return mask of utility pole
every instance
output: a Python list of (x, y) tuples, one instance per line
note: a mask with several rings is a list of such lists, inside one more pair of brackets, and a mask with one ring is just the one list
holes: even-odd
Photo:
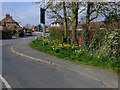
[(45, 0), (44, 1), (44, 7), (42, 8), (40, 8), (41, 14), (41, 21), (40, 19), (41, 23), (43, 23), (43, 47), (44, 45), (44, 40), (45, 28)]

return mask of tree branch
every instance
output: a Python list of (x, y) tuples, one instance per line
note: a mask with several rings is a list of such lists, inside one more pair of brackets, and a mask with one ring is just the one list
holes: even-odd
[(94, 17), (90, 19), (90, 22), (98, 17), (99, 10), (97, 10), (97, 15)]
[(63, 18), (54, 10), (52, 10), (53, 13), (57, 15), (57, 16), (63, 20)]
[(81, 10), (78, 14), (79, 14), (84, 11), (87, 7), (87, 5), (85, 8)]

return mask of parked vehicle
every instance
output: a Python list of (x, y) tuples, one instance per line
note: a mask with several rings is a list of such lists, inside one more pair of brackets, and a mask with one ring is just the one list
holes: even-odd
[(27, 31), (26, 34), (26, 36), (32, 36), (32, 32), (31, 31)]

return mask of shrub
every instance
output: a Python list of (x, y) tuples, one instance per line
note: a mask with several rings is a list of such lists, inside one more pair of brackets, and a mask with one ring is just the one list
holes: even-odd
[(114, 29), (116, 30), (107, 33), (105, 37), (106, 37), (103, 43), (102, 44), (102, 45), (99, 50), (98, 53), (99, 53), (104, 56), (107, 56), (110, 60), (114, 60), (115, 58), (117, 61), (120, 56), (119, 53), (120, 55), (120, 29)]
[(63, 42), (63, 38), (64, 30), (59, 28), (50, 28), (49, 30), (50, 34), (50, 38), (54, 40), (60, 40), (58, 41)]
[(18, 37), (23, 37), (24, 35), (23, 31), (21, 30), (17, 30), (19, 31), (16, 31), (15, 35)]
[(28, 29), (27, 31), (32, 31), (32, 29)]
[(12, 30), (10, 34), (13, 36), (16, 32), (16, 30), (13, 30), (13, 32)]

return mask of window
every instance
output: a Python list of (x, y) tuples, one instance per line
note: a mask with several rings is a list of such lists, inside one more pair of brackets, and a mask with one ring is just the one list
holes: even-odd
[(57, 27), (59, 27), (59, 23), (57, 23)]

